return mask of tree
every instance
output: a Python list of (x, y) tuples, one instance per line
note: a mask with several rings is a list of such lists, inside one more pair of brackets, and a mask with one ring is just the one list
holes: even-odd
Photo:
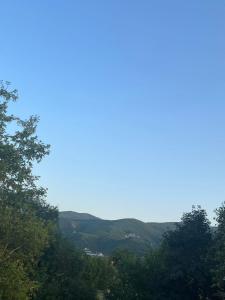
[(58, 235), (54, 243), (48, 249), (45, 253), (40, 262), (39, 267), (41, 271), (39, 280), (42, 284), (35, 298), (38, 300), (61, 300), (65, 299), (70, 300), (76, 299), (81, 300), (91, 299), (96, 299), (97, 290), (91, 281), (87, 280), (85, 275), (87, 262), (88, 263), (84, 256), (80, 252), (75, 249), (73, 245), (59, 235)]
[(129, 300), (142, 299), (138, 292), (138, 278), (140, 274), (139, 269), (141, 264), (140, 260), (137, 256), (130, 252), (126, 250), (117, 250), (112, 257), (112, 263), (116, 271), (115, 275), (110, 292), (107, 297), (107, 299), (118, 300)]
[(33, 174), (33, 164), (41, 161), (43, 157), (49, 153), (49, 146), (40, 141), (36, 134), (36, 129), (38, 121), (38, 117), (32, 116), (27, 120), (23, 120), (16, 116), (8, 113), (8, 109), (9, 103), (17, 100), (18, 94), (16, 90), (10, 90), (10, 84), (1, 82), (0, 85), (0, 246), (0, 294), (3, 299), (29, 299), (34, 292), (38, 285), (35, 279), (37, 265), (41, 255), (48, 246), (50, 234), (54, 227), (57, 216), (57, 210), (45, 202), (46, 189), (37, 186), (38, 177)]
[(212, 235), (210, 225), (205, 210), (198, 208), (199, 209), (194, 209), (189, 213), (185, 213), (182, 218), (175, 231), (171, 231), (166, 234), (162, 245), (162, 249), (164, 252), (167, 275), (166, 281), (167, 299), (171, 299), (175, 300), (181, 299), (188, 300), (207, 299), (211, 297), (211, 292), (212, 278), (210, 273), (211, 263), (209, 256), (209, 251), (212, 245)]
[(141, 299), (146, 300), (150, 299), (153, 300), (167, 300), (168, 298), (167, 291), (168, 287), (167, 283), (168, 271), (165, 260), (165, 252), (160, 247), (159, 249), (155, 249), (146, 254), (142, 261), (141, 269), (140, 269), (138, 277), (139, 279), (138, 289), (140, 296), (141, 294)]
[(116, 276), (117, 275), (116, 270), (112, 263), (111, 258), (105, 257), (92, 257), (88, 256), (84, 256), (85, 261), (84, 276), (85, 281), (89, 282), (89, 286), (93, 289), (95, 289), (106, 295), (110, 292), (113, 287)]
[(213, 250), (212, 253), (214, 257), (214, 264), (212, 269), (213, 279), (213, 286), (216, 290), (215, 295), (216, 299), (224, 299), (225, 297), (225, 203), (223, 203), (221, 207), (219, 207), (216, 211), (216, 220), (218, 225), (215, 231), (214, 242)]

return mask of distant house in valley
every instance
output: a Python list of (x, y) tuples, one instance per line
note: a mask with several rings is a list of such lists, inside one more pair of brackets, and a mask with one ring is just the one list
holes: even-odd
[(135, 234), (136, 233), (129, 233), (125, 234), (125, 239), (129, 239), (140, 238), (140, 236)]
[(95, 252), (97, 253), (91, 251), (90, 249), (86, 248), (84, 248), (84, 251), (86, 255), (94, 257), (104, 257), (103, 253), (99, 252)]

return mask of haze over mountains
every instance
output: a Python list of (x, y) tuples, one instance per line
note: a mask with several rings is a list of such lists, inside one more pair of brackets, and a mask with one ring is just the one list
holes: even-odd
[(173, 230), (175, 227), (175, 223), (171, 222), (160, 223), (152, 222), (148, 222), (146, 223), (139, 220), (130, 218), (115, 220), (105, 220), (86, 213), (79, 213), (71, 211), (65, 211), (59, 213), (60, 227), (63, 235), (72, 241), (80, 249), (88, 248), (94, 252), (101, 252), (106, 255), (110, 254), (117, 249), (126, 249), (134, 252), (138, 254), (143, 254), (150, 248), (154, 248), (158, 246), (164, 233), (169, 230)]

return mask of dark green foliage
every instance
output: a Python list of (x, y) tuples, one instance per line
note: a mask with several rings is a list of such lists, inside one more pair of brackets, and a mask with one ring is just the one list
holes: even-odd
[(150, 299), (155, 300), (162, 300), (167, 299), (167, 282), (168, 270), (166, 267), (164, 252), (160, 249), (150, 251), (147, 255), (146, 255), (142, 261), (141, 270), (138, 276), (138, 289), (142, 299), (146, 300)]
[(184, 214), (180, 224), (178, 224), (176, 230), (168, 232), (164, 237), (163, 242), (160, 248), (155, 250), (151, 250), (144, 258), (140, 259), (133, 257), (128, 254), (122, 255), (120, 254), (116, 261), (115, 265), (118, 271), (119, 283), (118, 288), (113, 292), (116, 296), (111, 299), (128, 299), (177, 300), (214, 299), (214, 290), (212, 284), (212, 275), (210, 271), (212, 267), (212, 259), (210, 256), (210, 250), (212, 246), (212, 233), (204, 210), (200, 209), (193, 210), (189, 213)]
[(75, 250), (74, 246), (71, 246), (69, 242), (63, 239), (59, 236), (57, 239), (46, 252), (41, 261), (39, 265), (39, 269), (41, 270), (40, 274), (43, 278), (40, 278), (41, 286), (39, 290), (35, 299), (52, 300), (57, 300), (66, 299), (70, 300), (75, 299), (79, 299), (83, 300), (96, 298), (96, 290), (93, 286), (92, 282), (90, 282), (85, 278), (86, 266), (87, 263), (84, 255)]
[(213, 253), (214, 255), (214, 265), (212, 269), (213, 279), (214, 286), (216, 299), (225, 299), (225, 207), (224, 202), (223, 204), (220, 208), (216, 210), (216, 220), (218, 224), (218, 226), (215, 232), (214, 241)]
[[(38, 287), (36, 280), (36, 270), (39, 258), (48, 246), (50, 232), (52, 232), (57, 213), (55, 209), (46, 204), (45, 199), (45, 189), (37, 186), (36, 182), (38, 178), (32, 172), (33, 164), (40, 162), (43, 157), (49, 153), (49, 146), (42, 143), (35, 134), (38, 118), (34, 116), (24, 121), (16, 116), (8, 114), (8, 106), (11, 101), (17, 101), (17, 90), (9, 90), (9, 84), (0, 83), (0, 295), (4, 300), (11, 299), (29, 299)], [(51, 214), (52, 218), (48, 218)]]
[(113, 265), (110, 256), (109, 258), (105, 257), (106, 258), (98, 257), (91, 257), (85, 256), (85, 260), (86, 264), (85, 263), (84, 277), (87, 282), (89, 282), (89, 286), (93, 288), (103, 292), (103, 293), (107, 293), (111, 288), (113, 285), (117, 275), (116, 270)]
[(180, 299), (181, 296), (184, 299), (207, 299), (207, 297), (211, 296), (211, 291), (212, 279), (209, 270), (211, 266), (209, 258), (209, 250), (212, 245), (212, 235), (208, 219), (204, 210), (200, 209), (194, 210), (183, 215), (181, 223), (177, 225), (177, 230), (166, 233), (162, 246), (165, 254), (165, 262), (168, 272), (169, 272), (168, 281), (169, 286), (173, 286), (174, 290), (170, 291), (167, 295), (169, 295), (170, 299)]
[(119, 250), (121, 251), (116, 251), (112, 257), (112, 263), (116, 270), (116, 280), (114, 280), (113, 285), (108, 295), (107, 299), (120, 300), (128, 300), (141, 299), (138, 290), (138, 278), (140, 274), (140, 258), (133, 254), (125, 250)]

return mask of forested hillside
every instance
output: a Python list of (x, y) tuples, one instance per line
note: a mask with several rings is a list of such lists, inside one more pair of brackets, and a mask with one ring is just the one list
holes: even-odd
[(175, 223), (145, 223), (135, 219), (124, 219), (109, 221), (111, 220), (104, 220), (91, 215), (73, 212), (59, 212), (59, 220), (60, 228), (64, 236), (68, 238), (71, 241), (80, 249), (88, 248), (95, 252), (101, 252), (105, 255), (111, 254), (116, 250), (120, 249), (124, 250), (128, 250), (137, 254), (142, 255), (146, 253), (149, 249), (158, 247), (164, 233), (169, 230), (173, 230), (175, 227)]
[(65, 229), (72, 228), (90, 236), (97, 233), (105, 238), (107, 234), (114, 240), (118, 239), (125, 234), (131, 235), (128, 239), (136, 238), (134, 234), (144, 239), (153, 240), (153, 234), (158, 235), (155, 224), (145, 224), (139, 221), (130, 219), (111, 221), (101, 220), (88, 214), (62, 213), (60, 221), (57, 207), (50, 206), (46, 201), (46, 189), (38, 185), (38, 178), (33, 172), (33, 164), (40, 163), (43, 157), (49, 154), (50, 147), (37, 138), (36, 129), (39, 119), (35, 116), (31, 116), (27, 121), (9, 113), (9, 105), (18, 99), (18, 92), (10, 88), (9, 83), (0, 83), (0, 90), (0, 300), (92, 300), (96, 299), (117, 300), (203, 300), (225, 299), (225, 205), (216, 210), (217, 227), (213, 232), (205, 210), (198, 207), (183, 215), (180, 222), (173, 226), (173, 230), (168, 231), (162, 236), (161, 230), (161, 243), (157, 243), (157, 247), (147, 247), (141, 256), (128, 250), (133, 250), (133, 244), (126, 244), (127, 250), (117, 250), (107, 257), (92, 257), (78, 250), (79, 242), (74, 239), (72, 243), (62, 235), (59, 225)]

